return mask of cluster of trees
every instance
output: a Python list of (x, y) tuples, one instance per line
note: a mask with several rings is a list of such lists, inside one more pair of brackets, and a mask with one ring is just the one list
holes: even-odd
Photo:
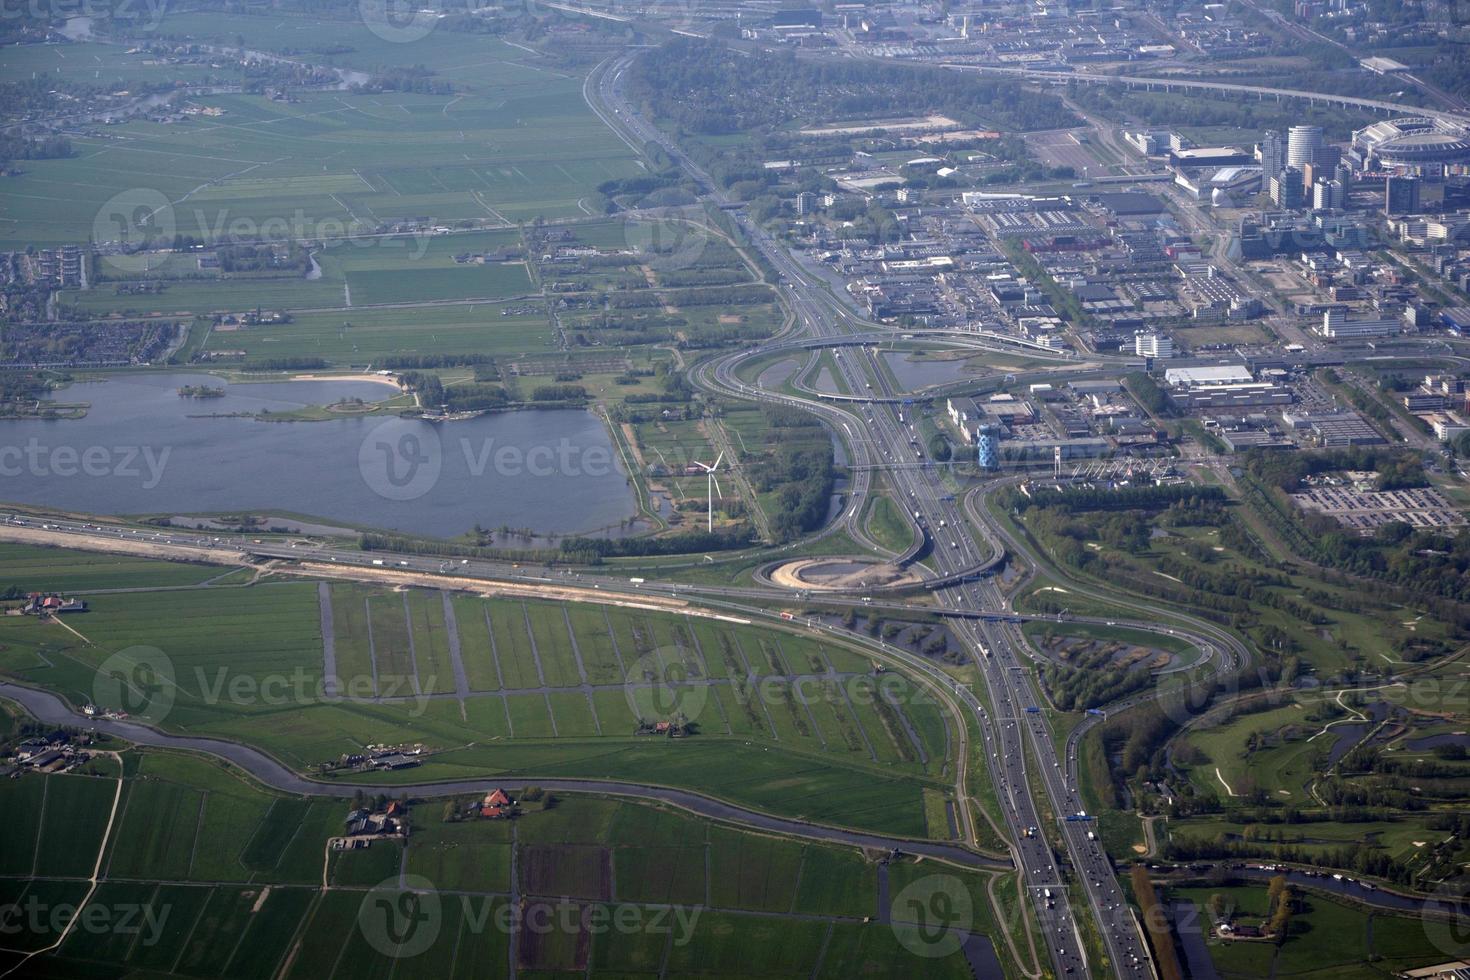
[(712, 532), (690, 531), (666, 536), (613, 539), (576, 537), (563, 539), (561, 545), (563, 552), (569, 554), (594, 555), (600, 560), (605, 557), (648, 557), (733, 550), (750, 545), (754, 532), (746, 525)]
[(35, 139), (5, 135), (0, 135), (0, 163), (11, 161), (68, 158), (74, 156), (75, 152), (69, 139), (61, 136), (51, 136)]
[(1287, 492), (1299, 489), (1307, 478), (1317, 474), (1347, 470), (1368, 471), (1377, 473), (1377, 490), (1390, 490), (1428, 486), (1421, 459), (1414, 453), (1400, 449), (1364, 447), (1297, 453), (1281, 453), (1267, 450), (1253, 449), (1246, 454), (1245, 463), (1248, 473), (1264, 483)]
[[(0, 413), (4, 413), (6, 405), (12, 408), (19, 403), (34, 401), (43, 397), (51, 388), (50, 383), (34, 372), (9, 370), (0, 370)], [(0, 347), (0, 354), (3, 354), (3, 347)]]
[(584, 386), (577, 384), (550, 384), (537, 386), (531, 393), (531, 401), (536, 402), (550, 402), (581, 403), (587, 400), (587, 391)]
[[(1285, 130), (1292, 124), (1322, 124), (1327, 140), (1340, 140), (1349, 137), (1352, 125), (1347, 113), (1329, 108), (1281, 104), (1227, 96), (1209, 96), (1171, 92), (1149, 92), (1072, 82), (1067, 87), (1068, 98), (1084, 109), (1112, 118), (1133, 118), (1150, 125), (1197, 128), (1226, 127), (1257, 131), (1270, 128)], [(1280, 85), (1279, 79), (1264, 84)]]
[(451, 82), (435, 79), (433, 71), (422, 65), (407, 67), (392, 67), (380, 68), (372, 73), (367, 83), (352, 86), (353, 92), (379, 92), (390, 91), (421, 94), (451, 94), (454, 90)]
[(365, 533), (359, 536), (359, 546), (364, 551), (388, 552), (442, 557), (475, 558), (500, 561), (545, 562), (548, 566), (555, 562), (566, 561), (584, 564), (598, 564), (601, 557), (594, 551), (572, 551), (564, 547), (560, 550), (502, 548), (433, 539), (421, 539), (381, 533)]
[(1227, 499), (1222, 488), (1215, 486), (1178, 485), (1121, 487), (1116, 489), (1069, 488), (1065, 490), (1043, 487), (1032, 488), (1030, 496), (1009, 490), (1004, 500), (1007, 506), (1023, 512), (1034, 507), (1054, 507), (1068, 512), (1097, 511), (1116, 511), (1165, 508), (1183, 502), (1189, 509), (1203, 511), (1206, 504), (1219, 503)]
[[(293, 246), (285, 257), (278, 260), (276, 247), (269, 245), (236, 244), (218, 247), (215, 251), (221, 270), (230, 273), (269, 271), (279, 271), (283, 273), (304, 273), (310, 264), (309, 255), (303, 250)], [(184, 248), (189, 246), (180, 240), (183, 236), (177, 236), (174, 248)]]
[(770, 289), (763, 285), (732, 285), (714, 288), (692, 289), (645, 290), (610, 293), (607, 297), (608, 306), (615, 309), (647, 307), (658, 307), (671, 304), (679, 307), (709, 305), (733, 307), (770, 302), (772, 298)]
[(384, 357), (380, 364), (383, 369), (394, 370), (416, 370), (462, 366), (476, 366), (476, 380), (484, 380), (479, 377), (479, 367), (494, 364), (494, 359), (491, 355), (479, 354), (395, 354)]
[(1183, 974), (1169, 924), (1170, 917), (1168, 909), (1162, 905), (1145, 865), (1135, 864), (1130, 873), (1131, 890), (1138, 905), (1161, 980), (1182, 980)]
[(1150, 374), (1140, 371), (1127, 374), (1123, 380), (1130, 393), (1150, 414), (1159, 417), (1167, 417), (1173, 413), (1173, 406), (1167, 394)]
[(674, 121), (680, 128), (697, 135), (724, 135), (752, 129), (775, 129), (793, 121), (802, 106), (821, 106), (827, 119), (871, 118), (894, 115), (945, 114), (968, 125), (1020, 130), (1061, 128), (1076, 124), (1076, 118), (1053, 96), (1028, 93), (1016, 82), (949, 73), (913, 65), (856, 60), (848, 62), (798, 60), (795, 52), (735, 51), (720, 41), (677, 37), (634, 63), (627, 76), (633, 96), (649, 104), (658, 116)]
[(820, 444), (781, 445), (776, 452), (753, 467), (752, 479), (759, 493), (773, 493), (770, 518), (771, 531), (778, 541), (788, 541), (821, 527), (825, 521), (836, 480), (831, 443)]
[(1041, 667), (1041, 678), (1051, 700), (1062, 710), (1078, 711), (1099, 707), (1149, 686), (1151, 679), (1151, 672), (1144, 668), (1120, 669), (1111, 665), (1112, 651), (1104, 648), (1089, 651), (1074, 657), (1067, 664), (1047, 663)]
[(510, 404), (512, 399), (503, 385), (475, 381), (446, 387), (439, 375), (415, 370), (402, 372), (397, 379), (403, 389), (417, 394), (421, 404), (427, 408), (440, 408), (452, 412), (486, 411), (502, 408)]
[(1276, 875), (1269, 882), (1267, 891), (1268, 907), (1267, 933), (1272, 936), (1278, 945), (1285, 941), (1297, 904), (1296, 894), (1284, 875)]
[(1177, 833), (1161, 849), (1161, 856), (1166, 860), (1180, 862), (1263, 858), (1318, 867), (1344, 870), (1401, 884), (1410, 884), (1414, 876), (1410, 869), (1378, 849), (1355, 844), (1319, 850), (1313, 846), (1279, 845), (1228, 838), (1223, 835), (1208, 839)]
[(252, 367), (262, 370), (270, 371), (275, 370), (283, 371), (294, 370), (321, 370), (328, 367), (328, 361), (322, 357), (281, 357), (254, 359), (250, 362)]

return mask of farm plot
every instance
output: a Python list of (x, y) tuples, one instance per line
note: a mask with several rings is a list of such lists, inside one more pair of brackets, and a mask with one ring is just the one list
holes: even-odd
[(442, 594), (423, 590), (411, 590), (405, 593), (409, 622), (414, 640), (419, 686), (420, 691), (452, 693), (456, 687), (450, 655)]
[(152, 876), (163, 878), (187, 879), (190, 875), (193, 855), (196, 849), (205, 796), (203, 792), (178, 783), (133, 780), (128, 782), (123, 803), (122, 819), (107, 867), (107, 873), (112, 876), (138, 878)]
[(225, 349), (244, 351), (246, 362), (263, 358), (320, 357), (335, 365), (369, 365), (390, 357), (418, 355), (470, 355), (513, 356), (555, 350), (551, 321), (538, 303), (477, 302), (362, 308), (360, 290), (351, 291), (352, 308), (343, 304), (348, 295), (339, 285), (328, 309), (293, 313), (290, 323), (261, 325), (228, 332), (214, 331), (205, 345), (206, 350)]
[(41, 827), (36, 849), (35, 874), (40, 877), (88, 877), (96, 864), (117, 787), (116, 780), (72, 775), (48, 776), (40, 822)]
[(585, 898), (605, 901), (611, 897), (612, 870), (611, 854), (607, 848), (593, 845), (563, 843), (559, 844), (535, 844), (519, 848), (517, 861), (520, 877), (520, 888), (523, 893), (540, 896)]
[[(221, 715), (259, 711), (266, 682), (278, 678), (299, 678), (301, 688), (310, 694), (318, 689), (322, 668), (320, 625), (315, 586), (305, 583), (284, 583), (256, 589), (114, 594), (91, 598), (85, 633), (96, 646), (73, 650), (73, 655), (99, 663), (111, 652), (140, 647), (159, 651), (170, 660), (175, 688), (172, 715), (180, 724), (201, 723)], [(235, 684), (243, 684), (250, 697), (237, 697)]]
[(802, 846), (795, 841), (740, 832), (716, 826), (710, 829), (711, 897), (716, 907), (785, 912), (790, 910), (795, 899), (801, 862)]
[(197, 584), (220, 575), (219, 567), (34, 546), (0, 541), (0, 566), (6, 570), (7, 581), (23, 584), (27, 591), (81, 592), (121, 587), (134, 588)]

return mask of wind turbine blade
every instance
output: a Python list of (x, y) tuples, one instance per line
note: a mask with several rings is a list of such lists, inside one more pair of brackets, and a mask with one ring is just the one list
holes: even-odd
[(718, 468), (723, 458), (724, 454), (722, 450), (718, 455), (714, 463), (710, 468), (712, 471)]

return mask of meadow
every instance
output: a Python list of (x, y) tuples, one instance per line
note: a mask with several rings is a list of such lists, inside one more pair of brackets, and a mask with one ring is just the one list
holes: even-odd
[[(617, 606), (521, 600), (333, 582), (320, 591), (317, 583), (268, 578), (258, 584), (81, 593), (91, 610), (67, 620), (70, 630), (29, 617), (0, 617), (0, 672), (58, 692), (79, 706), (99, 698), (98, 673), (163, 656), (168, 666), (135, 714), (158, 709), (164, 727), (228, 738), (258, 746), (301, 771), (375, 743), (421, 743), (431, 752), (416, 769), (372, 775), (386, 786), (407, 780), (470, 778), (498, 774), (620, 778), (691, 787), (762, 809), (918, 837), (948, 837), (942, 806), (924, 806), (925, 795), (947, 796), (951, 734), (941, 706), (898, 673), (873, 676), (871, 660), (847, 648), (805, 633)], [(83, 563), (53, 576), (54, 563), (70, 553), (11, 550), (29, 572), (21, 586), (41, 591), (113, 582)], [(203, 581), (211, 570), (189, 565), (120, 559), (119, 571), (151, 569), (159, 586)], [(639, 722), (671, 721), (677, 712), (691, 724), (692, 738), (674, 739), (637, 734)], [(331, 610), (336, 692), (327, 694), (321, 596)], [(152, 861), (175, 862), (189, 839), (182, 833), (155, 841)], [(196, 800), (166, 800), (170, 809), (198, 809)]]
[[(72, 158), (31, 162), (0, 194), (0, 248), (87, 241), (106, 202), (123, 191), (154, 190), (174, 205), (168, 220), (178, 233), (211, 240), (271, 221), (307, 227), (306, 239), (333, 229), (367, 229), (405, 219), (434, 225), (465, 221), (511, 226), (520, 220), (584, 215), (578, 204), (603, 181), (631, 176), (640, 170), (628, 148), (608, 135), (581, 98), (581, 78), (537, 64), (539, 56), (488, 37), (458, 39), (456, 44), (374, 45), (384, 57), (364, 68), (420, 64), (439, 71), (456, 90), (447, 94), (302, 90), (290, 102), (243, 94), (200, 97), (191, 102), (221, 111), (219, 116), (196, 115), (172, 122), (133, 121), (75, 138)], [(201, 37), (233, 38), (224, 21), (235, 20), (254, 31), (270, 23), (266, 18), (178, 17), (169, 20), (198, 29)], [(363, 34), (360, 24), (332, 25), (327, 30)], [(269, 29), (276, 44), (284, 39), (277, 22)], [(142, 70), (141, 65), (120, 65), (112, 70)]]
[[(520, 973), (561, 969), (608, 977), (693, 970), (710, 977), (751, 977), (751, 961), (740, 949), (759, 945), (761, 973), (828, 976), (891, 975), (910, 962), (897, 932), (881, 921), (885, 878), (894, 890), (934, 872), (908, 860), (880, 861), (874, 852), (755, 834), (663, 806), (619, 798), (563, 794), (526, 803), (514, 822), (461, 819), (467, 797), (414, 801), (408, 844), (386, 839), (359, 851), (330, 851), (326, 839), (339, 831), (350, 801), (284, 796), (263, 790), (227, 768), (191, 755), (124, 747), (123, 813), (105, 846), (97, 909), (127, 905), (145, 909), (147, 926), (92, 935), (79, 930), (60, 949), (28, 964), (37, 976), (119, 976), (130, 971), (193, 977), (350, 976), (388, 971), (393, 964), (359, 926), (358, 910), (383, 892), (372, 890), (402, 870), (427, 880), (439, 908), (435, 942), (403, 963), (442, 976), (494, 976), (504, 971), (514, 935)], [(87, 796), (112, 798), (115, 780), (76, 776), (30, 776), (0, 783), (0, 803), (24, 813), (39, 799), (56, 801), (42, 812), (55, 831), (24, 823), (7, 833), (0, 897), (79, 900), (83, 883), (52, 879), (96, 860), (103, 822), (91, 815)], [(566, 924), (544, 934), (493, 916), (514, 895), (554, 916), (562, 905), (576, 906)], [(946, 867), (977, 899), (976, 929), (994, 936), (996, 915), (985, 896), (986, 877)], [(67, 835), (70, 862), (20, 868), (10, 858), (47, 849), (46, 832)], [(924, 961), (926, 975), (968, 977), (963, 955)], [(599, 929), (584, 911), (593, 906), (636, 919), (635, 928)]]
[[(1426, 923), (1420, 918), (1372, 912), (1310, 892), (1298, 893), (1299, 907), (1284, 943), (1229, 942), (1211, 938), (1205, 941), (1209, 955), (1223, 980), (1261, 976), (1374, 980), (1420, 966), (1444, 962), (1448, 951), (1436, 948)], [(1266, 914), (1267, 899), (1265, 885), (1210, 888), (1169, 888), (1170, 899), (1194, 902), (1199, 910), (1198, 926), (1206, 929), (1210, 918), (1206, 910), (1211, 895), (1220, 894), (1243, 921), (1257, 921)]]

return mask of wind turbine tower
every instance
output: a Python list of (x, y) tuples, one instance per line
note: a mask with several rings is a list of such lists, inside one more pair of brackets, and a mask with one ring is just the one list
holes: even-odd
[(715, 492), (720, 489), (715, 473), (723, 458), (723, 451), (717, 457), (713, 464), (696, 463), (705, 469), (707, 476), (707, 530), (712, 533), (713, 527), (713, 502), (715, 498)]

